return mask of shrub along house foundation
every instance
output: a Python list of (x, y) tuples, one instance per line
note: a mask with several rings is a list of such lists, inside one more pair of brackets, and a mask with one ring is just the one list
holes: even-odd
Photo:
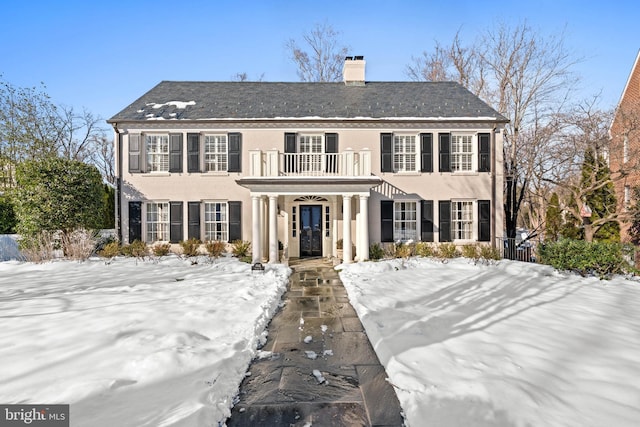
[(109, 120), (115, 131), (117, 174), (117, 229), (123, 244), (138, 239), (148, 242), (177, 242), (191, 237), (231, 242), (238, 239), (251, 241), (253, 261), (278, 262), (279, 243), (288, 257), (336, 257), (338, 240), (343, 239), (343, 262), (368, 259), (369, 244), (399, 241), (425, 241), (466, 243), (494, 241), (503, 224), (502, 203), (503, 168), (502, 151), (502, 129), (507, 120), (456, 82), (365, 82), (365, 60), (359, 57), (345, 59), (343, 83), (222, 82), (163, 81)]

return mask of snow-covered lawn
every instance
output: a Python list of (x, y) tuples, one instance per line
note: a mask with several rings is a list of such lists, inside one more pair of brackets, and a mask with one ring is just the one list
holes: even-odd
[[(605, 281), (556, 272), (545, 266), (505, 261), (489, 266), (458, 259), (444, 263), (426, 258), (345, 265), (340, 273), (350, 297), (396, 390), (410, 427), (432, 426), (585, 426), (628, 427), (640, 425), (640, 282), (621, 278)], [(63, 261), (41, 264), (0, 261), (0, 403), (71, 403), (71, 426), (212, 426), (228, 417), (233, 398), (284, 290), (290, 270), (283, 266), (267, 266), (267, 273), (251, 273), (249, 265), (230, 258), (194, 265), (173, 255), (156, 262), (119, 258), (109, 266), (99, 259), (82, 263)]]
[(469, 260), (457, 259), (446, 263), (425, 259), (410, 259), (348, 265), (341, 270), (341, 278), (397, 393), (410, 427), (431, 426), (569, 426), (630, 427), (640, 425), (640, 282), (619, 278), (607, 281), (556, 272), (550, 267), (502, 260), (498, 265), (473, 265)]
[(173, 255), (157, 262), (120, 258), (107, 266), (102, 259), (83, 262), (60, 261), (42, 264), (0, 261), (0, 403), (71, 403), (71, 426), (155, 426), (184, 425), (193, 426), (216, 425), (229, 415), (234, 396), (260, 341), (264, 338), (263, 331), (277, 308), (290, 273), (288, 267), (268, 265), (265, 273), (251, 273), (250, 265), (229, 258), (209, 263), (203, 258), (196, 266)]

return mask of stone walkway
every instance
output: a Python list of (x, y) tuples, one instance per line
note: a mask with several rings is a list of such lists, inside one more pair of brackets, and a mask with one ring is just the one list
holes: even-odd
[(315, 426), (403, 426), (401, 409), (393, 387), (386, 381), (387, 375), (380, 363), (348, 298), (338, 274), (328, 260), (313, 259), (291, 262), (292, 274), (287, 292), (284, 296), (285, 305), (274, 317), (268, 329), (269, 335), (263, 351), (273, 352), (271, 357), (254, 360), (249, 369), (250, 373), (241, 384), (239, 398), (227, 422), (227, 426)]

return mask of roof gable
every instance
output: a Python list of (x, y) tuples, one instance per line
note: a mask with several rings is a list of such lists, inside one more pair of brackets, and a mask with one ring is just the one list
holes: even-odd
[(108, 122), (160, 120), (213, 120), (228, 119), (247, 120), (270, 119), (401, 119), (405, 118), (441, 120), (452, 119), (485, 120), (503, 122), (507, 120), (469, 91), (455, 82), (369, 82), (361, 86), (352, 86), (341, 83), (225, 82), (195, 82), (163, 81), (123, 110), (112, 117)]

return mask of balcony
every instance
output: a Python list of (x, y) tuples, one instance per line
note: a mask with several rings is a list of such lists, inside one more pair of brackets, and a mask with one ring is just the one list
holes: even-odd
[(250, 163), (249, 176), (256, 177), (371, 177), (371, 151), (367, 150), (355, 151), (349, 150), (339, 153), (283, 153), (277, 150), (250, 150), (249, 155)]

